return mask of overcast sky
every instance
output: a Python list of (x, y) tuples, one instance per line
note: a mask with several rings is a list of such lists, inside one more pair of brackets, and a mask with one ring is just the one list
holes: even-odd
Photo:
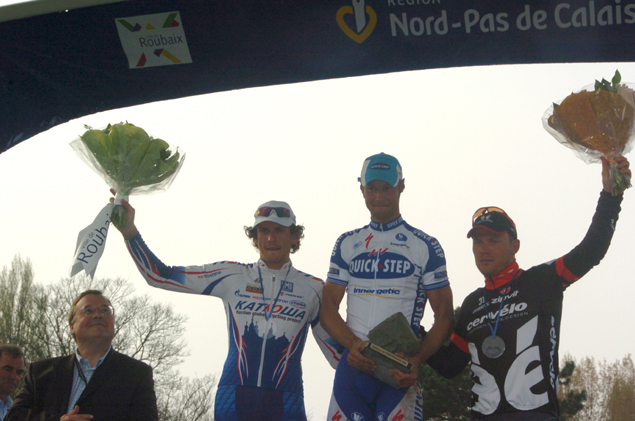
[[(56, 127), (0, 154), (0, 177), (4, 198), (1, 212), (0, 266), (8, 266), (17, 253), (33, 262), (36, 282), (47, 284), (68, 276), (78, 232), (91, 222), (110, 197), (106, 184), (76, 156), (68, 144), (84, 131), (84, 124), (98, 128), (126, 120), (184, 149), (188, 156), (170, 191), (150, 196), (131, 196), (130, 201), (137, 210), (137, 225), (149, 246), (167, 265), (200, 264), (223, 260), (253, 262), (259, 257), (243, 233), (243, 226), (252, 224), (256, 206), (271, 199), (288, 201), (306, 230), (300, 251), (291, 258), (299, 269), (325, 279), (333, 243), (342, 232), (365, 225), (370, 220), (357, 181), (364, 158), (381, 151), (395, 155), (402, 163), (407, 186), (401, 200), (401, 213), (409, 223), (436, 237), (445, 249), (455, 307), (483, 281), (474, 264), (467, 233), (474, 209), (488, 205), (500, 206), (510, 214), (518, 226), (521, 248), (516, 258), (523, 269), (560, 257), (579, 243), (588, 228), (601, 189), (600, 164), (586, 164), (542, 129), (541, 116), (550, 105), (602, 77), (610, 79), (618, 68), (625, 82), (635, 81), (635, 63), (474, 67), (419, 71), (233, 91), (149, 104), (92, 115)], [(635, 319), (633, 274), (635, 270), (632, 240), (635, 235), (635, 191), (628, 190), (612, 244), (604, 261), (565, 293), (560, 352), (614, 361), (635, 350), (635, 336), (631, 321)], [(226, 322), (222, 304), (218, 299), (162, 291), (149, 287), (137, 271), (117, 230), (112, 229), (96, 276), (129, 278), (138, 292), (173, 305), (176, 311), (189, 317), (186, 336), (192, 353), (179, 368), (187, 376), (220, 373), (227, 350)], [(310, 337), (304, 356), (306, 405), (315, 420), (325, 419), (334, 373)], [(431, 326), (431, 311), (426, 312), (425, 325)]]

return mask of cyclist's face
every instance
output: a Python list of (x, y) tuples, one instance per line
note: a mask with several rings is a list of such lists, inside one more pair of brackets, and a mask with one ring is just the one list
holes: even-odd
[(256, 244), (260, 253), (261, 260), (266, 263), (269, 268), (276, 270), (281, 268), (284, 264), (290, 260), (290, 252), (292, 244), (299, 242), (298, 235), (292, 235), (290, 227), (285, 227), (273, 222), (267, 221), (256, 225), (257, 233)]
[(489, 277), (496, 275), (511, 263), (515, 259), (515, 255), (519, 248), (520, 242), (516, 239), (511, 239), (508, 233), (497, 234), (482, 228), (477, 228), (472, 235), (473, 245), (473, 251), (476, 265), (479, 270), (484, 276)]
[(397, 218), (400, 214), (399, 205), (400, 195), (405, 187), (404, 180), (402, 180), (394, 187), (383, 181), (379, 180), (373, 180), (364, 186), (360, 186), (367, 207), (371, 214), (371, 219), (377, 223), (387, 223)]

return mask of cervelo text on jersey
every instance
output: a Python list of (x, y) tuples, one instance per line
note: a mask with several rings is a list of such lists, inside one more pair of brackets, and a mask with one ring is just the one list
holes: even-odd
[(528, 305), (527, 303), (522, 302), (518, 303), (505, 304), (501, 309), (497, 309), (486, 314), (482, 316), (476, 318), (468, 324), (467, 328), (468, 332), (477, 327), (483, 325), (484, 322), (489, 321), (497, 321), (495, 320), (503, 321), (509, 318), (508, 316), (518, 317), (520, 315), (526, 315), (530, 313), (524, 311), (527, 309)]
[[(488, 321), (493, 321), (497, 320), (502, 321), (509, 319), (511, 317), (519, 317), (524, 315), (528, 315), (527, 309), (529, 305), (525, 302), (509, 302), (519, 295), (519, 291), (517, 290), (509, 294), (495, 297), (490, 300), (490, 304), (489, 311), (482, 315), (475, 317), (467, 326), (467, 331), (471, 332), (474, 328), (486, 326)], [(480, 313), (484, 309), (488, 308), (486, 304), (482, 304), (474, 310), (472, 314)]]

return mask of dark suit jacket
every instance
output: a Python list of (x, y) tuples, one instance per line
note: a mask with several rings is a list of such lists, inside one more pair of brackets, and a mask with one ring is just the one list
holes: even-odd
[[(93, 421), (117, 421), (158, 420), (158, 414), (151, 367), (146, 364), (111, 349), (101, 365), (97, 368), (77, 402), (81, 413), (94, 415)], [(3, 421), (59, 420), (62, 415), (66, 414), (71, 392), (75, 364), (73, 355), (55, 358), (30, 363), (23, 387)]]

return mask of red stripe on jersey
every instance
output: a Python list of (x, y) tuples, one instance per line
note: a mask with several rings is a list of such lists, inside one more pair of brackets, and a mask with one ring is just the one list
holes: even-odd
[(563, 261), (564, 257), (562, 257), (556, 260), (556, 270), (559, 276), (560, 276), (570, 283), (574, 283), (581, 278), (575, 275), (566, 268)]
[(158, 272), (155, 267), (152, 266), (152, 261), (144, 250), (139, 246), (139, 251), (143, 254), (146, 260), (149, 264), (151, 268), (146, 267), (137, 257), (135, 253), (133, 253), (129, 242), (126, 242), (126, 245), (133, 259), (139, 270), (146, 274), (152, 281), (158, 284), (168, 284), (177, 287), (193, 291), (192, 289), (180, 284), (173, 282), (168, 279), (162, 278)]
[(468, 343), (466, 340), (459, 336), (455, 333), (452, 333), (451, 340), (456, 346), (464, 352), (469, 354)]
[(208, 274), (216, 272), (227, 269), (225, 268), (219, 268), (221, 269), (217, 269), (209, 271), (202, 271), (198, 272), (192, 271), (182, 271), (174, 269), (172, 270), (177, 273), (181, 273), (189, 275), (195, 275)]

